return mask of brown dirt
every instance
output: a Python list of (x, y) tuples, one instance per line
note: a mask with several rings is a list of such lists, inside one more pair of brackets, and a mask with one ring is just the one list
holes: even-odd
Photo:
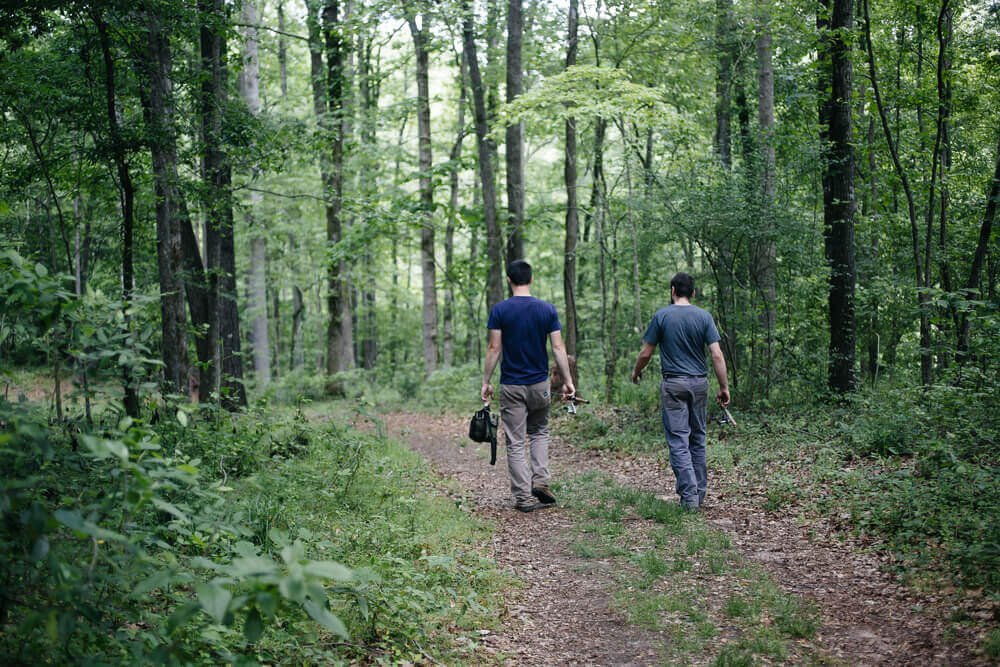
[[(382, 416), (388, 431), (422, 454), (437, 473), (456, 482), (471, 500), (467, 505), (472, 513), (496, 525), (489, 551), (499, 566), (523, 581), (524, 587), (506, 591), (503, 631), (483, 637), (483, 663), (639, 665), (660, 664), (667, 635), (630, 626), (608, 603), (615, 581), (614, 561), (585, 560), (568, 550), (575, 518), (560, 507), (524, 514), (513, 509), (502, 443), (496, 466), (488, 466), (488, 445), (472, 444), (466, 436), (468, 419), (447, 415), (393, 413)], [(785, 590), (817, 603), (823, 611), (823, 624), (812, 644), (831, 662), (855, 665), (916, 665), (991, 664), (973, 650), (982, 636), (975, 629), (948, 622), (957, 604), (982, 623), (995, 611), (985, 601), (962, 599), (959, 593), (922, 594), (899, 583), (883, 569), (885, 557), (838, 533), (825, 521), (763, 512), (757, 491), (733, 472), (710, 471), (710, 505), (703, 514), (706, 521), (729, 534), (743, 558), (760, 563)], [(612, 477), (620, 484), (658, 493), (673, 493), (673, 474), (652, 458), (624, 456), (597, 450), (576, 449), (555, 436), (549, 453), (554, 477), (563, 478), (595, 469)], [(728, 488), (743, 492), (722, 492), (712, 499), (711, 493)], [(720, 628), (721, 637), (732, 635), (731, 629)]]

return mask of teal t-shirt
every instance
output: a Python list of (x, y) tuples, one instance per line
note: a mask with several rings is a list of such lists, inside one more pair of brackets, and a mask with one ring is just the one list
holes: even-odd
[(705, 309), (692, 305), (679, 305), (673, 304), (656, 311), (642, 339), (652, 345), (659, 345), (662, 376), (706, 376), (708, 371), (705, 359), (705, 347), (721, 339), (712, 317)]

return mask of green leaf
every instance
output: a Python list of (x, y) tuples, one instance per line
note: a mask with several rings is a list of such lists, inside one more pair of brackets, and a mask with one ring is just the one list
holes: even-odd
[(188, 417), (186, 413), (182, 410), (178, 409), (176, 417), (181, 426), (186, 428), (188, 425)]
[(48, 271), (44, 265), (40, 263), (36, 263), (35, 270), (36, 274), (40, 277), (44, 277), (48, 275)]
[(42, 560), (49, 553), (49, 541), (47, 536), (41, 535), (33, 544), (31, 555), (31, 560), (36, 562)]
[(190, 523), (190, 519), (182, 511), (172, 504), (154, 496), (151, 502), (158, 509), (166, 512), (172, 515), (184, 523)]
[(232, 594), (229, 590), (214, 582), (199, 584), (196, 588), (196, 594), (203, 610), (218, 623), (222, 623), (228, 609), (229, 602), (232, 598)]
[(60, 509), (62, 510), (56, 510), (53, 515), (55, 519), (64, 525), (80, 533), (84, 533), (84, 522), (79, 513)]
[(172, 574), (170, 570), (160, 570), (138, 584), (131, 593), (132, 598), (137, 599), (156, 588), (165, 589), (171, 582), (172, 578)]
[(279, 581), (279, 590), (284, 598), (297, 602), (304, 599), (306, 591), (305, 583), (301, 578), (285, 577)]
[(265, 616), (269, 618), (274, 616), (277, 611), (278, 605), (278, 598), (272, 593), (267, 591), (263, 591), (258, 593), (256, 598), (258, 606)]
[(242, 578), (265, 575), (274, 574), (277, 570), (276, 564), (270, 559), (254, 555), (256, 556), (247, 556), (234, 559), (230, 565), (226, 568), (226, 573), (233, 577)]
[(341, 581), (347, 581), (352, 579), (353, 575), (350, 569), (338, 563), (330, 561), (313, 561), (308, 563), (303, 567), (303, 571), (306, 575), (319, 577)]
[(250, 613), (247, 618), (244, 625), (244, 634), (248, 643), (252, 644), (256, 643), (262, 634), (264, 628), (261, 616), (258, 610), (255, 607)]
[(57, 630), (60, 643), (66, 644), (76, 627), (76, 616), (74, 612), (67, 611), (62, 613), (59, 618)]
[(201, 608), (200, 603), (193, 601), (189, 601), (183, 605), (168, 618), (166, 627), (168, 635), (173, 633), (175, 630), (184, 625), (193, 618)]
[(307, 600), (303, 602), (303, 607), (309, 615), (312, 618), (323, 627), (344, 639), (348, 639), (349, 637), (346, 627), (341, 620), (326, 609), (320, 605), (311, 600)]

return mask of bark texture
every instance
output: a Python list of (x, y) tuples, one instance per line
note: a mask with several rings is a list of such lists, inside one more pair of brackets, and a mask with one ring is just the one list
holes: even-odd
[(830, 334), (828, 369), (828, 382), (831, 390), (842, 394), (855, 388), (855, 277), (854, 220), (856, 206), (854, 187), (854, 160), (852, 142), (852, 75), (849, 34), (853, 27), (854, 8), (853, 0), (825, 0), (817, 22), (821, 37), (820, 89), (830, 91), (820, 109), (820, 129), (824, 155), (823, 185), (825, 254), (830, 267), (828, 307)]

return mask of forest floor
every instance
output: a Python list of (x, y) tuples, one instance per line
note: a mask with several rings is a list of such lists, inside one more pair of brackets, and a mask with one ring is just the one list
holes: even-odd
[[(636, 573), (642, 551), (657, 546), (637, 546), (633, 535), (656, 535), (653, 521), (630, 515), (617, 520), (628, 527), (610, 538), (623, 546), (594, 550), (579, 541), (586, 512), (562, 500), (596, 474), (621, 487), (654, 494), (673, 494), (673, 474), (655, 459), (574, 446), (560, 437), (557, 417), (549, 458), (556, 489), (563, 491), (558, 506), (528, 514), (513, 510), (502, 441), (496, 466), (488, 466), (488, 447), (467, 440), (467, 417), (398, 412), (381, 415), (388, 433), (423, 455), (435, 472), (450, 481), (439, 489), (469, 511), (496, 526), (488, 551), (497, 564), (525, 584), (505, 592), (505, 609), (499, 632), (482, 631), (482, 642), (471, 650), (470, 661), (478, 663), (642, 665), (653, 664), (747, 664), (758, 661), (803, 664), (991, 664), (974, 649), (980, 638), (972, 624), (958, 624), (947, 594), (918, 591), (901, 583), (885, 569), (885, 557), (820, 520), (767, 512), (739, 489), (736, 470), (710, 470), (708, 505), (699, 516), (691, 519), (699, 530), (718, 531), (740, 568), (691, 568), (675, 550), (672, 570), (650, 587)], [(755, 567), (774, 589), (814, 611), (815, 627), (791, 634), (769, 651), (764, 639), (745, 640), (756, 631), (733, 610), (734, 599), (754, 585), (734, 580), (738, 572), (746, 572)], [(696, 612), (663, 600), (695, 600), (702, 610), (697, 627), (677, 620)], [(778, 612), (754, 616), (753, 625), (777, 624)], [(756, 648), (748, 655), (726, 651), (726, 646)], [(671, 553), (659, 540), (660, 553)]]

